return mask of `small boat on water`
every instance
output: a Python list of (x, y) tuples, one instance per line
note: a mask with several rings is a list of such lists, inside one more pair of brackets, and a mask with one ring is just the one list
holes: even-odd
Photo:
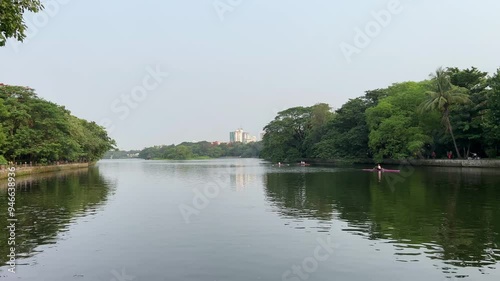
[(398, 173), (401, 171), (399, 170), (383, 169), (380, 170), (376, 169), (362, 169), (363, 171), (374, 172), (389, 172)]

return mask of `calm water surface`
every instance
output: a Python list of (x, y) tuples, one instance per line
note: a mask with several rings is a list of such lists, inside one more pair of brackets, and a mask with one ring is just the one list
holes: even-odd
[[(221, 160), (191, 161), (108, 160), (99, 162), (97, 167), (19, 181), (17, 196), (17, 274), (8, 273), (6, 266), (0, 267), (0, 280), (91, 280), (114, 281), (153, 280), (380, 280), (500, 280), (500, 171), (485, 169), (441, 168), (404, 169), (404, 173), (379, 175), (354, 168), (275, 167), (255, 159), (225, 159)], [(7, 261), (7, 193), (0, 183), (0, 252), (2, 265)]]

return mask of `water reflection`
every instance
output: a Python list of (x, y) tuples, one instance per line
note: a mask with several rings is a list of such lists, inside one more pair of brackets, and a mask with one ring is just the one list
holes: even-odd
[[(30, 257), (36, 254), (38, 246), (56, 243), (62, 233), (68, 230), (68, 226), (78, 217), (87, 216), (96, 212), (106, 201), (112, 185), (101, 176), (97, 167), (85, 169), (72, 170), (29, 177), (22, 177), (17, 179), (16, 206), (16, 216), (17, 220), (16, 227), (16, 249), (18, 259)], [(0, 243), (0, 263), (5, 265), (9, 246), (5, 243)], [(5, 186), (0, 186), (0, 196), (1, 206), (7, 206), (7, 190)], [(7, 225), (6, 213), (2, 210), (0, 214), (0, 229), (6, 229)], [(1, 231), (0, 236), (1, 241), (7, 241), (7, 231)]]
[(239, 167), (235, 167), (234, 173), (231, 173), (230, 178), (230, 186), (236, 190), (237, 191), (242, 191), (247, 188), (251, 185), (256, 182), (257, 178), (257, 174), (252, 172), (249, 173), (249, 172), (246, 167), (242, 166), (237, 166)]
[(293, 170), (267, 173), (264, 183), (267, 198), (277, 213), (295, 228), (317, 231), (325, 230), (315, 228), (320, 222), (324, 225), (346, 222), (347, 226), (342, 230), (374, 241), (372, 246), (380, 250), (379, 244), (393, 245), (394, 254), (397, 261), (406, 262), (418, 262), (423, 258), (442, 261), (445, 266), (437, 265), (443, 272), (454, 277), (465, 277), (458, 273), (459, 268), (477, 268), (484, 273), (496, 268), (500, 258), (500, 198), (500, 180), (496, 171), (483, 169), (439, 168), (419, 168), (399, 182), (388, 181), (385, 175), (374, 173), (364, 173), (354, 170), (333, 170), (329, 172), (315, 172), (311, 168), (308, 173), (298, 173)]
[(150, 161), (143, 161), (142, 170), (149, 176), (155, 177), (159, 179), (163, 179), (168, 176), (173, 182), (181, 180), (185, 181), (189, 181), (192, 187), (198, 187), (200, 182), (211, 184), (216, 184), (223, 188), (227, 186), (231, 189), (237, 191), (242, 191), (257, 182), (258, 175), (262, 173), (263, 167), (254, 159), (249, 159), (230, 158), (226, 159), (206, 160), (190, 160), (184, 161), (180, 160)]

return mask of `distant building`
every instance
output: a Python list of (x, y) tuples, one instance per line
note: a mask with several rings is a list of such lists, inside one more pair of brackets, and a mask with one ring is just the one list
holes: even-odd
[(257, 140), (256, 136), (251, 136), (251, 135), (247, 133), (244, 137), (244, 141), (242, 142), (246, 143), (250, 143), (258, 141)]
[(245, 133), (241, 128), (235, 131), (235, 141), (238, 142), (243, 142), (244, 140), (244, 133)]
[(249, 137), (250, 136), (248, 132), (243, 132), (242, 135), (242, 142), (244, 143), (248, 143)]
[(256, 142), (257, 140), (258, 139), (254, 136), (251, 136), (250, 133), (243, 131), (244, 130), (240, 128), (232, 132), (230, 132), (229, 137), (229, 143), (237, 143), (235, 142), (247, 143)]
[(244, 142), (244, 136), (245, 132), (240, 128), (233, 132), (230, 132), (230, 143), (239, 142)]

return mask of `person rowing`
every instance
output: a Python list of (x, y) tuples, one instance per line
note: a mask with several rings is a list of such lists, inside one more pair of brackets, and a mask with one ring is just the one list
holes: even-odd
[(394, 172), (398, 173), (401, 171), (399, 170), (394, 170), (382, 168), (381, 164), (380, 163), (378, 164), (373, 168), (369, 169), (362, 169), (363, 171), (374, 172)]

